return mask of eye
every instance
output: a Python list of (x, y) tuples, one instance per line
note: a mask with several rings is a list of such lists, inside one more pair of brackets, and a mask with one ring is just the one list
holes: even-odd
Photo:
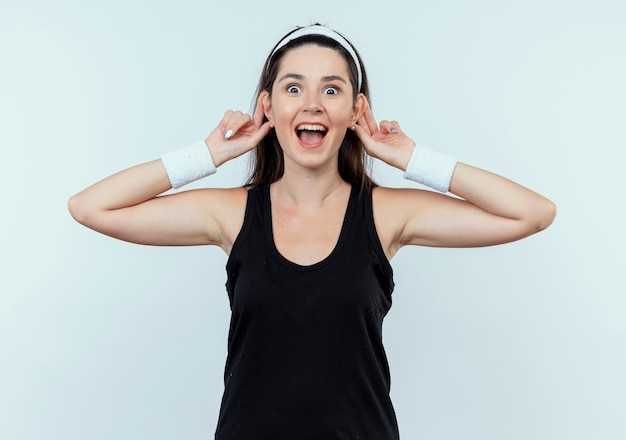
[(338, 88), (333, 86), (329, 86), (324, 89), (323, 93), (327, 95), (336, 95), (339, 93), (339, 89)]
[(302, 91), (300, 87), (295, 85), (289, 85), (287, 88), (287, 92), (292, 94), (299, 93)]

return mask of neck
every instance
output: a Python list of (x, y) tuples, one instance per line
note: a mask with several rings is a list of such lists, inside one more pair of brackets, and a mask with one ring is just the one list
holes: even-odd
[(327, 172), (299, 174), (293, 173), (288, 173), (286, 169), (283, 177), (272, 185), (272, 193), (275, 197), (279, 197), (283, 200), (288, 201), (298, 206), (317, 206), (322, 205), (329, 200), (333, 200), (335, 195), (343, 194), (349, 184), (341, 179), (337, 170), (335, 169)]

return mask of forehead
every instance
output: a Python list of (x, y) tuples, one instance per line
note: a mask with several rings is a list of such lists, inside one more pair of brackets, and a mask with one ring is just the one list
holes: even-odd
[(337, 51), (333, 49), (312, 44), (308, 44), (290, 50), (283, 56), (279, 70), (279, 78), (282, 74), (289, 73), (294, 73), (315, 76), (341, 75), (348, 79), (348, 64), (342, 55)]

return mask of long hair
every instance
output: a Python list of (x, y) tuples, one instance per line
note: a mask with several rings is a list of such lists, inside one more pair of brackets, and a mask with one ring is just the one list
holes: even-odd
[[(274, 53), (277, 44), (272, 50), (266, 60), (255, 95), (255, 104), (262, 92), (266, 91), (271, 95), (274, 84), (283, 59), (286, 53), (295, 48), (310, 44), (335, 50), (342, 55), (348, 66), (348, 71), (353, 93), (353, 100), (356, 100), (358, 93), (363, 93), (369, 102), (369, 87), (365, 69), (360, 56), (355, 49), (362, 74), (360, 91), (358, 85), (358, 71), (351, 55), (336, 41), (329, 37), (314, 34), (300, 37), (289, 42)], [(284, 172), (284, 161), (283, 152), (273, 128), (268, 135), (259, 143), (252, 153), (252, 161), (250, 165), (250, 175), (244, 186), (250, 188), (264, 184), (270, 184), (280, 179)], [(362, 142), (352, 130), (348, 130), (339, 149), (338, 164), (338, 169), (341, 179), (353, 185), (357, 185), (361, 191), (377, 186), (366, 170), (371, 169), (370, 158), (366, 155)], [(301, 28), (296, 28), (281, 40)], [(268, 121), (265, 116), (264, 122)]]

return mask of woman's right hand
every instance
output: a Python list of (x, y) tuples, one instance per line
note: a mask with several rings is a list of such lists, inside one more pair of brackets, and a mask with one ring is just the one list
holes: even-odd
[(215, 165), (218, 166), (247, 152), (255, 148), (258, 144), (269, 132), (271, 128), (269, 121), (263, 123), (264, 113), (259, 103), (257, 106), (253, 117), (240, 111), (226, 111), (221, 121), (205, 140), (205, 143), (209, 149)]
[[(161, 160), (157, 159), (122, 171), (103, 179), (70, 198), (69, 207), (72, 216), (80, 223), (104, 234), (130, 242), (152, 245), (191, 245), (216, 244), (228, 251), (238, 231), (239, 220), (243, 221), (243, 213), (246, 201), (246, 190), (241, 188), (233, 189), (210, 189), (186, 191), (161, 197), (158, 196), (172, 187)], [(222, 120), (205, 141), (216, 166), (253, 149), (270, 130), (269, 122), (263, 123), (264, 114), (258, 105), (253, 118), (240, 112), (227, 111)]]

